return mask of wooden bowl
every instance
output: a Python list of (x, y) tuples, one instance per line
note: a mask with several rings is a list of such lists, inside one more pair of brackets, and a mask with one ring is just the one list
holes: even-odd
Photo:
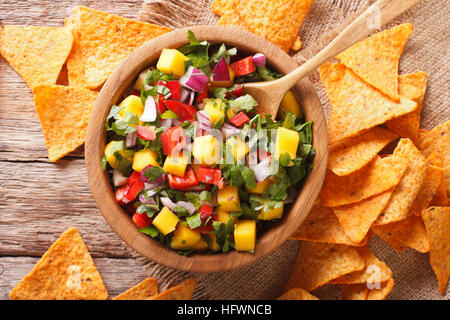
[(232, 251), (227, 253), (211, 254), (198, 253), (188, 256), (182, 255), (139, 232), (127, 213), (116, 203), (112, 187), (109, 181), (107, 172), (102, 170), (101, 163), (104, 152), (106, 133), (104, 125), (111, 106), (118, 102), (140, 72), (156, 62), (163, 48), (177, 48), (188, 43), (186, 30), (191, 29), (200, 41), (207, 40), (213, 43), (224, 43), (228, 46), (235, 46), (239, 50), (249, 53), (261, 52), (265, 55), (270, 66), (280, 72), (288, 73), (298, 66), (293, 59), (280, 49), (263, 38), (243, 30), (231, 27), (207, 26), (197, 26), (173, 31), (148, 42), (131, 54), (114, 72), (102, 88), (96, 102), (89, 122), (85, 146), (85, 158), (88, 178), (93, 196), (102, 214), (111, 227), (123, 240), (129, 246), (144, 256), (158, 263), (180, 270), (195, 272), (214, 272), (234, 269), (253, 262), (277, 248), (294, 233), (308, 214), (319, 194), (324, 178), (326, 170), (328, 150), (327, 128), (323, 111), (317, 93), (308, 79), (304, 79), (295, 86), (296, 95), (300, 101), (307, 120), (313, 120), (313, 145), (317, 152), (314, 159), (313, 168), (296, 200), (291, 206), (290, 211), (284, 213), (282, 218), (259, 236), (254, 253)]

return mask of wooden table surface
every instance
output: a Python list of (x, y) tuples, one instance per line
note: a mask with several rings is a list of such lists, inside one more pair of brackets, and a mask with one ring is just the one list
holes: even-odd
[[(125, 245), (104, 220), (91, 197), (85, 172), (83, 152), (83, 146), (57, 163), (49, 163), (44, 139), (34, 105), (31, 91), (16, 72), (0, 56), (0, 299), (8, 299), (11, 290), (30, 270), (52, 243), (69, 227), (77, 227), (84, 239), (111, 297), (129, 288), (145, 278), (146, 274), (136, 260), (131, 257)], [(62, 26), (65, 17), (70, 15), (72, 6), (82, 5), (134, 19), (141, 6), (142, 0), (98, 0), (94, 1), (72, 0), (45, 1), (33, 0), (0, 0), (0, 25), (10, 24), (36, 26)]]

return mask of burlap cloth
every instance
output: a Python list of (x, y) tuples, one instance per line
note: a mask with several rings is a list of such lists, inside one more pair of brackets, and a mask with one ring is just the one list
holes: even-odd
[[(400, 73), (404, 74), (421, 70), (425, 71), (429, 77), (422, 115), (422, 128), (429, 129), (449, 119), (450, 115), (448, 103), (448, 71), (449, 15), (448, 0), (424, 0), (386, 27), (406, 21), (413, 23), (414, 32), (406, 45), (400, 64)], [(192, 274), (171, 269), (147, 260), (135, 252), (132, 253), (143, 265), (149, 276), (157, 278), (163, 289), (186, 278), (195, 277), (199, 284), (193, 299), (273, 299), (280, 295), (289, 276), (301, 242), (290, 240), (272, 253), (252, 264), (233, 271), (209, 274), (200, 273)], [(400, 253), (378, 238), (374, 237), (369, 246), (379, 258), (385, 261), (393, 271), (395, 286), (387, 299), (450, 299), (450, 293), (448, 289), (445, 296), (439, 295), (437, 282), (430, 266), (428, 254), (422, 254), (410, 249)], [(315, 0), (309, 14), (300, 31), (303, 47), (294, 57), (299, 63), (316, 52), (331, 39), (352, 19), (369, 5), (370, 0)], [(146, 0), (138, 17), (142, 20), (174, 28), (195, 25), (215, 24), (219, 18), (210, 11), (211, 0)], [(318, 92), (327, 115), (329, 115), (330, 106), (325, 92), (317, 73), (309, 75)], [(328, 285), (313, 291), (321, 299), (339, 299), (340, 293), (336, 286)]]

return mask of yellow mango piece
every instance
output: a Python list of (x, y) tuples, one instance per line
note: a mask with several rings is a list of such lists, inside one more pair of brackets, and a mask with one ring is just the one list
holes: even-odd
[(195, 137), (194, 139), (192, 153), (195, 159), (199, 164), (212, 165), (219, 163), (221, 156), (221, 143), (217, 140), (211, 135), (204, 135), (206, 136)]
[(105, 150), (105, 154), (107, 162), (109, 163), (111, 167), (119, 170), (125, 172), (130, 169), (133, 161), (133, 157), (134, 151), (126, 149), (125, 141), (121, 140), (122, 141), (111, 141), (106, 145)]
[(191, 246), (190, 250), (199, 251), (204, 251), (208, 249), (208, 243), (202, 239), (201, 240)]
[(195, 244), (201, 240), (201, 235), (198, 231), (192, 230), (184, 226), (183, 224), (179, 223), (177, 226), (172, 240), (171, 247), (176, 250), (190, 250)]
[(210, 82), (210, 86), (214, 88), (216, 87), (221, 88), (226, 88), (231, 86), (234, 82), (234, 77), (235, 75), (232, 69), (231, 68), (227, 68), (229, 69), (229, 73), (230, 79), (229, 81), (212, 81)]
[(181, 77), (185, 72), (185, 61), (190, 60), (186, 56), (179, 51), (175, 49), (163, 49), (157, 63), (157, 69), (164, 73), (171, 74), (172, 72), (175, 77)]
[[(280, 111), (282, 111), (283, 110), (287, 112), (290, 112), (297, 116), (297, 117), (301, 115), (301, 108), (295, 96), (291, 90), (289, 90), (284, 97), (280, 105)], [(284, 119), (284, 113), (280, 112), (280, 116)]]
[(252, 189), (250, 189), (246, 188), (247, 192), (257, 194), (262, 194), (270, 185), (270, 184), (274, 182), (269, 178), (266, 178), (266, 179), (260, 182), (256, 183), (256, 187)]
[(237, 161), (242, 159), (249, 151), (249, 149), (245, 142), (239, 137), (235, 136), (231, 137), (232, 138), (227, 139), (226, 144), (231, 152), (234, 158), (234, 161), (237, 162)]
[(163, 235), (166, 235), (171, 232), (175, 230), (177, 225), (179, 221), (179, 219), (175, 214), (171, 212), (169, 208), (165, 207), (163, 207), (163, 208), (154, 219), (152, 223)]
[(235, 225), (234, 231), (235, 249), (238, 251), (250, 251), (254, 250), (256, 241), (256, 220), (239, 220)]
[(299, 142), (299, 135), (297, 131), (289, 129), (282, 127), (277, 128), (277, 135), (275, 145), (275, 156), (278, 160), (280, 156), (285, 153), (288, 153), (291, 159), (295, 159)]
[(159, 165), (158, 161), (157, 163), (158, 155), (156, 152), (152, 151), (149, 149), (144, 149), (134, 153), (133, 163), (132, 168), (136, 171), (141, 172), (143, 168), (149, 165), (155, 166), (159, 166)]
[(216, 235), (214, 234), (212, 234), (208, 236), (211, 240), (209, 245), (209, 249), (213, 251), (218, 251), (220, 250), (220, 246), (217, 244), (216, 239)]
[(144, 106), (140, 97), (138, 97), (134, 95), (130, 95), (122, 101), (119, 105), (120, 107), (124, 107), (119, 113), (122, 118), (124, 118), (127, 112), (129, 113), (133, 113), (136, 115), (140, 118), (144, 111)]
[(230, 219), (234, 219), (235, 220), (234, 216), (233, 218), (231, 218), (231, 217), (230, 213), (224, 210), (223, 208), (219, 207), (217, 210), (216, 217), (216, 221), (223, 223), (228, 223)]
[(263, 220), (268, 220), (277, 219), (281, 218), (281, 217), (283, 213), (284, 203), (283, 203), (280, 208), (275, 208), (275, 207), (268, 211), (265, 211), (264, 208), (260, 210), (260, 211), (258, 215), (258, 219)]
[(205, 106), (204, 109), (208, 114), (210, 119), (211, 124), (214, 125), (218, 123), (223, 123), (225, 114), (225, 106), (224, 102), (220, 99), (204, 99)]
[(178, 176), (183, 177), (190, 159), (191, 158), (187, 156), (183, 154), (183, 155), (177, 157), (173, 157), (170, 155), (167, 156), (165, 161), (164, 164), (163, 169), (166, 173), (170, 173)]
[(230, 119), (234, 117), (236, 115), (231, 108), (228, 108), (226, 112), (227, 118)]
[(234, 186), (226, 186), (222, 189), (218, 189), (218, 203), (221, 210), (228, 212), (235, 212), (240, 210), (240, 202), (238, 194), (238, 188)]

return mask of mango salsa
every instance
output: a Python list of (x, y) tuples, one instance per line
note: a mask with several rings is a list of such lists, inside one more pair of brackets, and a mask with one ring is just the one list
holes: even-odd
[(235, 249), (238, 251), (251, 251), (255, 249), (256, 237), (256, 220), (239, 220), (235, 225), (234, 231)]
[(269, 178), (266, 178), (266, 179), (260, 182), (256, 183), (256, 187), (252, 189), (250, 189), (246, 188), (249, 193), (260, 194), (262, 194), (270, 185), (270, 184), (274, 182)]
[(183, 154), (177, 157), (172, 157), (172, 155), (168, 155), (164, 163), (163, 169), (166, 173), (170, 173), (178, 176), (183, 177), (185, 173), (188, 164), (191, 158)]
[(217, 140), (211, 135), (206, 135), (194, 138), (193, 147), (192, 153), (195, 159), (199, 164), (212, 165), (219, 163), (221, 156), (221, 143)]
[(284, 97), (280, 105), (280, 115), (284, 120), (284, 114), (282, 111), (290, 112), (297, 116), (297, 117), (301, 115), (301, 107), (292, 91), (293, 90), (289, 90)]
[[(192, 230), (184, 226), (183, 224), (179, 223), (176, 228), (173, 238), (172, 237), (171, 247), (176, 250), (191, 250), (202, 247), (198, 242), (204, 242), (201, 237), (201, 235), (198, 231)], [(208, 247), (206, 243), (206, 248)]]
[(295, 159), (299, 142), (299, 136), (298, 132), (293, 130), (287, 129), (283, 127), (279, 127), (277, 130), (277, 133), (275, 145), (275, 156), (278, 160), (280, 156), (285, 153), (288, 153), (291, 159)]
[(144, 149), (134, 153), (133, 163), (132, 168), (136, 171), (141, 172), (143, 168), (149, 165), (155, 166), (159, 166), (159, 165), (158, 161), (157, 163), (158, 155), (156, 152), (152, 151), (149, 149)]
[(263, 220), (267, 220), (278, 219), (282, 217), (284, 205), (283, 203), (281, 206), (282, 207), (276, 208), (275, 207), (267, 211), (264, 210), (264, 208), (260, 210), (259, 214), (258, 215), (258, 219)]
[(218, 203), (221, 210), (228, 212), (233, 212), (240, 211), (240, 202), (238, 194), (238, 188), (234, 186), (226, 186), (222, 189), (218, 189)]
[(119, 112), (119, 113), (122, 118), (124, 118), (127, 112), (132, 113), (136, 115), (140, 118), (144, 111), (144, 106), (140, 97), (134, 95), (130, 95), (122, 101), (119, 105), (119, 106), (124, 108)]
[(133, 158), (134, 151), (130, 150), (126, 148), (125, 141), (121, 140), (122, 141), (111, 141), (106, 145), (105, 150), (105, 156), (107, 161), (111, 167), (117, 169), (123, 173), (127, 173), (131, 169)]
[(171, 232), (175, 230), (177, 225), (179, 221), (179, 219), (175, 214), (171, 212), (169, 208), (165, 207), (163, 207), (163, 208), (154, 219), (152, 223), (163, 235), (166, 235)]
[[(227, 138), (226, 144), (228, 148), (231, 152), (234, 158), (234, 162), (238, 162), (237, 161), (242, 159), (249, 151), (249, 149), (245, 142), (239, 137), (238, 136), (234, 136), (228, 139)], [(228, 159), (227, 162), (228, 164)]]
[(160, 56), (156, 66), (158, 70), (164, 73), (171, 74), (177, 77), (181, 77), (185, 72), (185, 61), (190, 60), (179, 51), (175, 49), (163, 49)]
[(204, 99), (205, 107), (204, 109), (208, 114), (212, 125), (215, 125), (223, 123), (225, 114), (225, 106), (224, 102), (220, 99)]

